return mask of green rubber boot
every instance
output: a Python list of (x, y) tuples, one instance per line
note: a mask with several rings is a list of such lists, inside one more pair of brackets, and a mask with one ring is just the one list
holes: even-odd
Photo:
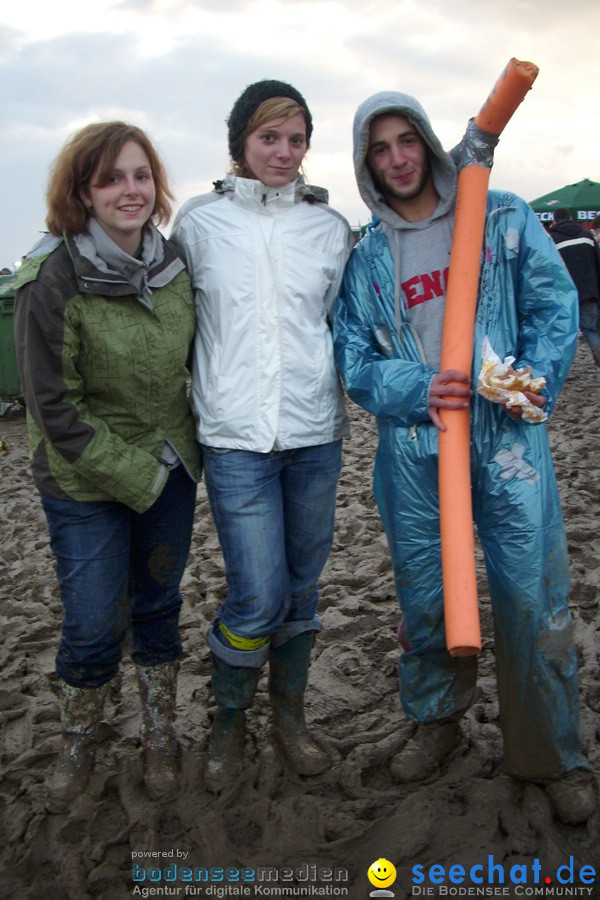
[(231, 784), (242, 770), (244, 758), (245, 730), (245, 710), (250, 707), (253, 701), (261, 670), (257, 668), (230, 666), (213, 653), (212, 658), (212, 690), (218, 706), (212, 722), (205, 775), (205, 784), (208, 790), (214, 793), (219, 793)]
[(314, 642), (314, 632), (305, 632), (276, 647), (271, 647), (269, 655), (270, 669), (269, 688), (273, 711), (273, 733), (275, 741), (290, 765), (300, 775), (314, 775), (322, 773), (329, 767), (329, 758), (316, 744), (308, 732), (304, 711), (304, 696), (307, 686), (311, 652)]

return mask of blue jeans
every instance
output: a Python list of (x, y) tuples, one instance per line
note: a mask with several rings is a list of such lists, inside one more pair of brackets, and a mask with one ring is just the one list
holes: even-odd
[(342, 441), (327, 444), (265, 453), (203, 447), (205, 483), (224, 558), (228, 590), (227, 596), (207, 636), (208, 645), (219, 658), (233, 666), (260, 667), (267, 656), (269, 641), (278, 646), (303, 632), (320, 630), (321, 626), (316, 612), (318, 601), (318, 579), (327, 560), (333, 539), (337, 484), (341, 468)]
[(140, 515), (119, 502), (83, 502), (57, 499), (44, 494), (41, 499), (48, 523), (63, 607), (62, 632), (56, 659), (56, 671), (63, 680), (77, 687), (100, 686), (116, 674), (121, 656), (121, 646), (129, 629), (131, 635), (132, 657), (137, 664), (154, 666), (177, 658), (181, 651), (178, 622), (182, 600), (179, 587), (189, 552), (195, 506), (196, 486), (181, 465), (172, 470), (161, 495), (149, 510)]

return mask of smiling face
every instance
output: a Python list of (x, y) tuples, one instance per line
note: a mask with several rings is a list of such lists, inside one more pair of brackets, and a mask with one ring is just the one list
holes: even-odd
[(376, 187), (380, 190), (388, 206), (404, 218), (413, 221), (431, 215), (436, 208), (439, 198), (434, 188), (424, 141), (415, 128), (405, 117), (394, 114), (385, 114), (377, 117), (371, 122), (367, 155), (367, 163)]
[(265, 123), (248, 135), (245, 142), (244, 155), (246, 166), (253, 177), (269, 187), (282, 187), (295, 180), (307, 149), (306, 123), (303, 115), (299, 113), (291, 117), (275, 119)]
[(140, 145), (134, 141), (127, 141), (122, 147), (104, 185), (97, 184), (97, 171), (92, 177), (89, 189), (81, 194), (84, 204), (110, 238), (123, 250), (131, 255), (135, 254), (141, 242), (143, 227), (150, 218), (154, 209), (156, 195), (155, 186), (149, 159)]
[(385, 888), (393, 884), (396, 878), (396, 870), (393, 864), (386, 859), (380, 858), (371, 865), (368, 871), (368, 878), (372, 885), (378, 888)]

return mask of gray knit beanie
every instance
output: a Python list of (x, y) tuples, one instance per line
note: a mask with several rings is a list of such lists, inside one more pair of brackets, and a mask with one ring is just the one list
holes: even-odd
[(307, 147), (312, 133), (312, 117), (305, 100), (299, 92), (290, 84), (276, 80), (262, 80), (248, 86), (236, 101), (227, 120), (229, 150), (232, 160), (239, 163), (243, 160), (245, 140), (248, 123), (262, 102), (275, 97), (283, 97), (291, 99), (303, 109), (306, 121), (306, 127)]

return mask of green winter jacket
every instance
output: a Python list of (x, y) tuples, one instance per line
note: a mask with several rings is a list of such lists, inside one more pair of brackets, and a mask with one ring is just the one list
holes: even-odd
[(141, 513), (149, 509), (161, 493), (170, 470), (161, 460), (166, 446), (175, 452), (194, 481), (200, 477), (201, 456), (187, 395), (188, 363), (195, 325), (194, 304), (189, 278), (175, 248), (155, 231), (154, 241), (159, 250), (145, 272), (142, 296), (122, 274), (109, 268), (91, 253), (83, 256), (81, 240), (70, 238), (42, 240), (18, 271), (15, 311), (16, 351), (26, 405), (34, 481), (41, 494), (81, 501), (118, 501)]

